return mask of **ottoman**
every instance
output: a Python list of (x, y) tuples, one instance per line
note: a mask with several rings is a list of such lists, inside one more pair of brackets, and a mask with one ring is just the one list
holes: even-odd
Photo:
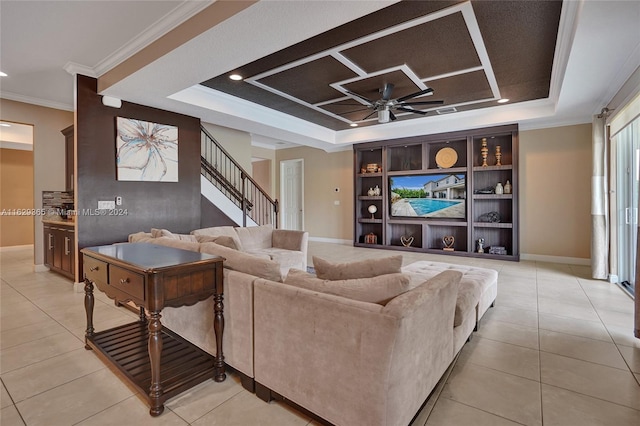
[(489, 307), (493, 306), (497, 295), (497, 288), (498, 272), (491, 269), (429, 261), (418, 261), (402, 268), (402, 272), (411, 275), (413, 283), (419, 284), (446, 270), (455, 270), (463, 273), (458, 294), (454, 324), (454, 354), (458, 352), (473, 332), (478, 328), (480, 320)]

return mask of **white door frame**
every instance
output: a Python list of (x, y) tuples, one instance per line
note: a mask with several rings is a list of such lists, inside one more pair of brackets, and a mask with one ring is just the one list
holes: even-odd
[(280, 206), (281, 210), (279, 215), (280, 219), (280, 227), (284, 229), (284, 223), (283, 219), (286, 215), (285, 184), (284, 173), (286, 164), (289, 163), (300, 162), (300, 205), (302, 208), (302, 213), (300, 221), (301, 230), (305, 230), (304, 216), (305, 218), (304, 205), (304, 159), (300, 158), (298, 159), (284, 160), (280, 161)]

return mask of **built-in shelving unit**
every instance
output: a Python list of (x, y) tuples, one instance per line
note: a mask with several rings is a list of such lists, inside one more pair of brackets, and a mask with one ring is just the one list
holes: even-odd
[[(354, 147), (355, 226), (354, 245), (361, 246), (509, 260), (519, 260), (518, 210), (518, 125), (496, 127), (359, 144)], [(444, 238), (453, 237), (453, 250), (445, 250)], [(483, 241), (483, 252), (479, 252), (479, 240)], [(503, 186), (502, 193), (495, 187), (499, 183)], [(368, 208), (373, 205), (375, 212), (372, 216)], [(503, 247), (502, 254), (491, 254)], [(405, 182), (412, 187), (401, 187)]]

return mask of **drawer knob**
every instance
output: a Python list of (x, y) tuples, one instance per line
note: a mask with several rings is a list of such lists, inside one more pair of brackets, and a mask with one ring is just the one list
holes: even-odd
[(99, 270), (99, 266), (94, 266), (96, 267), (90, 267), (90, 272), (94, 272), (98, 270)]
[(125, 284), (130, 282), (129, 279), (130, 278), (123, 278), (121, 279), (120, 280), (120, 284)]

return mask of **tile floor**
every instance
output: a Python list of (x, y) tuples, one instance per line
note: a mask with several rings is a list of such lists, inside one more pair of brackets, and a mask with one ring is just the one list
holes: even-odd
[[(464, 348), (451, 372), (412, 426), (439, 425), (640, 425), (640, 339), (633, 338), (633, 301), (617, 287), (602, 281), (590, 280), (590, 267), (525, 261), (513, 263), (402, 252), (405, 265), (418, 260), (429, 260), (489, 267), (500, 271), (497, 305), (487, 312), (478, 331)], [(231, 376), (222, 384), (208, 381), (168, 401), (163, 416), (150, 419), (147, 406), (91, 352), (84, 349), (83, 338), (85, 323), (82, 293), (74, 293), (71, 282), (53, 273), (33, 273), (32, 248), (0, 250), (0, 337), (0, 425), (188, 425), (316, 425), (309, 418), (281, 403), (267, 404), (242, 388), (237, 377)], [(309, 253), (335, 261), (346, 261), (398, 253), (311, 241)], [(135, 314), (116, 306), (101, 293), (96, 292), (95, 324), (99, 330), (135, 320)]]

